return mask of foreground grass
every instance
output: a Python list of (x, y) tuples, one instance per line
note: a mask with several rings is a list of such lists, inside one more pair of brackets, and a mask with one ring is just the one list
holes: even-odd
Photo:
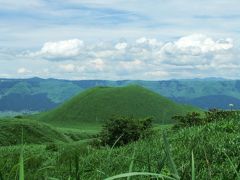
[[(128, 173), (137, 175), (131, 179), (147, 179), (147, 176), (142, 175), (149, 173), (161, 174), (172, 177), (172, 170), (167, 157), (166, 148), (163, 137), (162, 131), (160, 130), (150, 138), (136, 142), (120, 148), (110, 148), (94, 149), (87, 143), (82, 141), (69, 143), (55, 144), (53, 149), (46, 145), (26, 145), (24, 148), (24, 159), (25, 179), (41, 179), (53, 177), (59, 179), (67, 179), (70, 177), (73, 179), (103, 179), (120, 174)], [(194, 175), (196, 179), (237, 179), (240, 165), (240, 120), (226, 120), (219, 122), (196, 127), (182, 129), (177, 131), (167, 130), (166, 135), (169, 142), (169, 148), (172, 160), (176, 166), (176, 170), (181, 179), (191, 179)], [(0, 147), (0, 173), (4, 179), (15, 179), (17, 171), (17, 167), (21, 146)]]

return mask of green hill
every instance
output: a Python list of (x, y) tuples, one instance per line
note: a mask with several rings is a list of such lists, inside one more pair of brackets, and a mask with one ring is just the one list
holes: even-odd
[(175, 80), (152, 81), (132, 80), (121, 80), (117, 81), (101, 80), (75, 80), (77, 81), (54, 79), (43, 79), (39, 78), (21, 79), (0, 79), (0, 116), (8, 111), (8, 114), (15, 113), (19, 114), (23, 113), (40, 112), (49, 110), (55, 108), (60, 104), (64, 103), (68, 99), (73, 97), (79, 93), (91, 88), (98, 86), (105, 86), (118, 87), (126, 86), (130, 84), (136, 84), (151, 90), (161, 95), (180, 103), (188, 104), (205, 109), (218, 108), (229, 109), (228, 104), (234, 104), (234, 109), (240, 109), (239, 100), (240, 102), (240, 80), (233, 80), (215, 79), (211, 78), (203, 79)]
[(114, 115), (120, 115), (124, 116), (131, 115), (135, 117), (145, 117), (150, 116), (154, 118), (155, 122), (162, 123), (170, 123), (172, 115), (181, 115), (193, 110), (197, 110), (199, 109), (190, 106), (178, 104), (149, 90), (139, 86), (133, 85), (125, 87), (98, 87), (87, 90), (71, 99), (59, 107), (40, 116), (40, 120), (42, 120), (49, 123), (53, 122), (62, 123), (70, 123), (68, 124), (79, 122), (101, 122)]
[(44, 123), (38, 122), (33, 120), (21, 119), (9, 119), (5, 120), (0, 120), (0, 146), (5, 146), (21, 144), (22, 130), (23, 130), (24, 145), (25, 144), (39, 144), (53, 142), (68, 142), (68, 138), (64, 135), (56, 130), (52, 127)]

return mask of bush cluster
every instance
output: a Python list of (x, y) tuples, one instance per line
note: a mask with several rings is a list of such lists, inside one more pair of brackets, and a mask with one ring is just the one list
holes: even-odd
[(138, 140), (142, 138), (146, 137), (152, 133), (152, 123), (153, 119), (151, 118), (139, 119), (132, 117), (113, 117), (108, 120), (104, 124), (101, 132), (100, 135), (101, 144), (103, 145), (116, 146), (121, 146)]
[(202, 125), (213, 122), (220, 121), (224, 119), (234, 119), (240, 116), (240, 112), (238, 111), (227, 111), (216, 109), (211, 109), (207, 111), (206, 110), (205, 115), (201, 115), (200, 113), (196, 112), (187, 113), (185, 116), (179, 116), (181, 115), (175, 116), (172, 117), (172, 118), (176, 123), (177, 124), (173, 127), (175, 128), (188, 127)]

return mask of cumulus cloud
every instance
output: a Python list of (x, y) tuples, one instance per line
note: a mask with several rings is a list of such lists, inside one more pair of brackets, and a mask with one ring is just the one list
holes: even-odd
[(68, 40), (53, 42), (46, 42), (43, 46), (40, 51), (35, 52), (27, 54), (27, 56), (33, 57), (38, 56), (42, 56), (48, 58), (60, 58), (58, 59), (65, 58), (74, 57), (79, 55), (83, 49), (84, 45), (84, 43), (82, 40), (76, 39), (70, 39), (72, 40)]
[(233, 40), (229, 38), (215, 40), (205, 35), (199, 34), (194, 34), (189, 36), (183, 37), (174, 42), (169, 42), (164, 44), (158, 53), (158, 59), (164, 63), (170, 64), (181, 65), (179, 66), (189, 65), (210, 64), (214, 61), (218, 61), (218, 62), (222, 61), (224, 56), (225, 60), (223, 61), (229, 61), (229, 58), (226, 58), (227, 56), (231, 56), (233, 52), (231, 51), (234, 47)]
[(199, 55), (213, 52), (217, 52), (231, 49), (232, 47), (233, 49), (233, 43), (232, 39), (229, 38), (225, 39), (214, 40), (211, 38), (205, 35), (199, 34), (195, 34), (188, 36), (180, 38), (180, 39), (174, 42), (167, 43), (163, 46), (162, 50), (166, 52), (167, 53), (174, 53), (190, 55)]
[[(239, 56), (238, 54), (239, 50), (235, 45), (232, 39), (228, 38), (223, 39), (221, 38), (216, 39), (202, 34), (192, 34), (194, 35), (185, 36), (173, 41), (162, 42), (154, 38), (149, 38), (143, 37), (130, 42), (112, 42), (84, 43), (82, 40), (76, 39), (54, 42), (46, 42), (39, 51), (28, 53), (27, 57), (32, 58), (44, 59), (50, 62), (58, 60), (60, 64), (58, 66), (63, 72), (80, 74), (85, 77), (95, 74), (94, 77), (105, 77), (106, 74), (110, 76), (109, 78), (117, 76), (122, 77), (132, 77), (152, 79), (173, 78), (186, 78), (186, 76), (194, 77), (196, 76), (201, 77), (208, 74), (214, 75), (213, 73), (219, 74), (218, 70), (222, 72), (227, 69), (240, 66), (240, 62), (238, 62)], [(68, 63), (63, 63), (64, 61), (68, 61)]]
[(140, 37), (142, 38), (140, 38), (136, 40), (136, 44), (141, 45), (155, 46), (159, 46), (163, 44), (161, 43), (156, 39), (152, 38)]

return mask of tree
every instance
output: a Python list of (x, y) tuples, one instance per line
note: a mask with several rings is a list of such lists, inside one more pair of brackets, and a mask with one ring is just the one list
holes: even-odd
[(120, 146), (136, 141), (149, 135), (152, 131), (152, 118), (138, 119), (137, 119), (133, 117), (123, 117), (115, 116), (117, 117), (113, 117), (106, 121), (100, 134), (101, 144), (106, 145), (113, 146), (115, 143), (115, 146)]

